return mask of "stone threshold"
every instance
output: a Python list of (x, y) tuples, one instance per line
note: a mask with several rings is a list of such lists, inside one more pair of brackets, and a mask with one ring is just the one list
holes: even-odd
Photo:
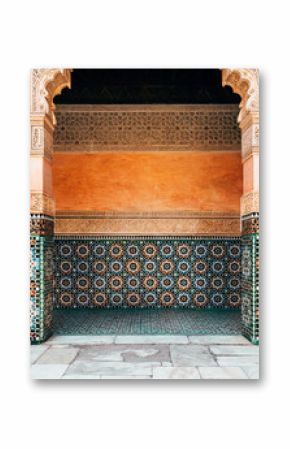
[(172, 344), (221, 345), (252, 345), (243, 335), (203, 335), (199, 336), (169, 335), (124, 335), (120, 336), (116, 335), (102, 335), (98, 336), (86, 335), (77, 336), (62, 335), (58, 336), (53, 336), (43, 343), (45, 345), (66, 344), (89, 345), (120, 344)]

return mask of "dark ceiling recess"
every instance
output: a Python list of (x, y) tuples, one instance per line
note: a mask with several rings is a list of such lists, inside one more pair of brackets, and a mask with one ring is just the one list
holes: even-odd
[(239, 95), (233, 93), (230, 87), (222, 87), (221, 74), (220, 69), (74, 69), (72, 73), (71, 89), (65, 88), (60, 95), (56, 96), (54, 100), (56, 104), (172, 104), (226, 104), (233, 104), (241, 102)]

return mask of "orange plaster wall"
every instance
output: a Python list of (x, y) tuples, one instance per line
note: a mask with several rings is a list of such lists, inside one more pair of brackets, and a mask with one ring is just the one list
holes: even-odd
[(240, 152), (217, 152), (169, 151), (153, 152), (107, 151), (95, 153), (55, 153), (53, 164), (53, 184), (57, 210), (110, 211), (143, 212), (150, 211), (222, 211), (239, 213), (240, 198), (242, 194), (242, 168)]

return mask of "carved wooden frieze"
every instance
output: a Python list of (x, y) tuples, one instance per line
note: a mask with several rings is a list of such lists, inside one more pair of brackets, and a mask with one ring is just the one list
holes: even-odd
[(56, 109), (57, 124), (54, 137), (54, 151), (94, 151), (126, 149), (131, 150), (228, 150), (240, 150), (240, 130), (237, 123), (238, 106), (234, 105), (124, 105), (105, 106), (90, 105), (60, 105)]

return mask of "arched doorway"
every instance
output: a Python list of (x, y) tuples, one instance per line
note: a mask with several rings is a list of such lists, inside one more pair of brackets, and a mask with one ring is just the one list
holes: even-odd
[[(32, 189), (32, 217), (31, 221), (32, 231), (32, 341), (43, 341), (51, 333), (52, 305), (53, 262), (55, 247), (53, 240), (53, 225), (57, 224), (58, 228), (67, 224), (60, 215), (54, 224), (52, 182), (52, 167), (50, 162), (53, 139), (52, 135), (55, 124), (53, 98), (65, 85), (69, 85), (70, 79), (70, 71), (66, 70), (42, 70), (33, 72), (33, 82), (32, 121), (32, 162), (34, 183)], [(256, 317), (257, 295), (256, 289), (257, 273), (252, 263), (253, 257), (256, 257), (257, 232), (255, 227), (257, 219), (256, 201), (257, 196), (256, 192), (257, 184), (256, 172), (257, 160), (257, 145), (254, 145), (253, 134), (256, 140), (257, 132), (257, 104), (252, 97), (256, 93), (257, 73), (253, 71), (245, 71), (223, 70), (223, 84), (229, 84), (242, 98), (239, 120), (242, 132), (242, 149), (244, 173), (244, 193), (241, 204), (242, 208), (242, 246), (243, 250), (242, 263), (242, 317), (245, 335), (253, 342), (257, 342), (257, 326)], [(92, 221), (86, 217), (86, 233), (90, 232), (88, 226), (92, 226)], [(194, 223), (199, 226), (204, 226), (206, 221), (200, 220)], [(186, 250), (186, 242), (176, 242), (176, 246), (183, 245)], [(163, 250), (162, 242), (157, 245), (159, 251)], [(164, 216), (164, 225), (168, 224), (168, 217)], [(154, 242), (146, 242), (154, 250)], [(77, 224), (71, 218), (70, 226)], [(199, 233), (203, 235), (206, 231), (204, 227)], [(210, 217), (206, 217), (208, 230)], [(167, 294), (169, 302), (173, 299)], [(186, 115), (186, 111), (182, 110), (181, 113)], [(225, 226), (230, 226), (229, 220)], [(231, 234), (228, 229), (225, 234)], [(161, 259), (160, 263), (167, 263)], [(153, 231), (156, 235), (156, 226)], [(114, 242), (117, 247), (119, 242)], [(34, 182), (38, 179), (38, 185)]]

